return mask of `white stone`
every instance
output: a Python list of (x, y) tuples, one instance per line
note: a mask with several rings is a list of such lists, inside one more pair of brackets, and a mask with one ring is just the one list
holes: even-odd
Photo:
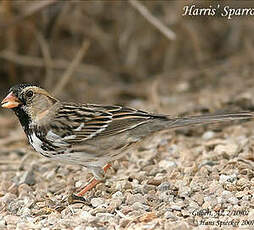
[(232, 183), (236, 181), (237, 177), (236, 174), (228, 175), (223, 174), (221, 175), (220, 176), (219, 182), (223, 184), (224, 183), (229, 182), (227, 183)]
[(91, 201), (91, 203), (93, 207), (97, 207), (103, 205), (105, 202), (105, 200), (101, 198), (92, 198)]
[(208, 131), (206, 132), (202, 135), (202, 137), (205, 141), (206, 140), (212, 139), (215, 135), (216, 134), (212, 131)]
[(235, 197), (230, 197), (230, 199), (229, 197), (227, 201), (230, 202), (230, 203), (235, 205), (238, 204), (239, 200)]
[(112, 198), (123, 198), (124, 197), (122, 192), (120, 191), (115, 192), (112, 196)]

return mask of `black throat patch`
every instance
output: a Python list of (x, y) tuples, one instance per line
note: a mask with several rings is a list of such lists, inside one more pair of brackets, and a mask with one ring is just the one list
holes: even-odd
[(18, 118), (27, 136), (28, 134), (29, 136), (29, 125), (31, 121), (30, 117), (28, 115), (20, 105), (19, 107), (13, 108), (13, 110)]

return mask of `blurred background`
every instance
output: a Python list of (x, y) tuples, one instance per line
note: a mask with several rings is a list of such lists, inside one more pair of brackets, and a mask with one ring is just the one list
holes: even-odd
[[(234, 17), (230, 19), (214, 16), (182, 16), (184, 7), (194, 5), (200, 8), (212, 8), (217, 6), (218, 2), (212, 1), (138, 1), (134, 0), (126, 1), (64, 1), (56, 0), (34, 1), (15, 1), (1, 0), (0, 7), (0, 92), (1, 99), (6, 94), (9, 87), (15, 84), (25, 82), (36, 83), (45, 88), (62, 100), (79, 102), (128, 105), (152, 111), (176, 114), (183, 114), (227, 109), (229, 105), (238, 104), (245, 108), (251, 108), (253, 103), (252, 95), (254, 84), (252, 73), (254, 61), (253, 32), (254, 20), (249, 16)], [(230, 7), (241, 7), (254, 5), (249, 1), (228, 2)]]

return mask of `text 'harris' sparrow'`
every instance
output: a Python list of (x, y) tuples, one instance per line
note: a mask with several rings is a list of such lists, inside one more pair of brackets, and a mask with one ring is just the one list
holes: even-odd
[(127, 107), (87, 104), (64, 103), (55, 98), (42, 88), (28, 84), (22, 84), (12, 87), (9, 91), (9, 93), (1, 103), (2, 107), (12, 109), (16, 114), (28, 138), (29, 142), (37, 152), (46, 157), (68, 163), (77, 164), (87, 167), (93, 173), (94, 177), (90, 183), (80, 192), (76, 195), (82, 196), (103, 179), (104, 172), (110, 167), (110, 162), (120, 158), (124, 153), (128, 149), (135, 143), (141, 140), (145, 137), (157, 131), (176, 128), (193, 125), (214, 123), (223, 121), (253, 118), (254, 113), (250, 112), (244, 112), (215, 115), (205, 115), (179, 118), (175, 118), (165, 115), (147, 113), (147, 112)]

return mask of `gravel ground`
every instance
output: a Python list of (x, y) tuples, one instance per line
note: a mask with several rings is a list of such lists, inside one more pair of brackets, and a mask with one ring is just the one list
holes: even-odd
[(254, 140), (252, 131), (248, 126), (253, 126), (253, 122), (246, 124), (227, 127), (220, 132), (208, 130), (201, 136), (188, 137), (180, 133), (176, 135), (167, 133), (155, 136), (148, 144), (144, 144), (120, 161), (114, 163), (113, 168), (107, 175), (106, 182), (98, 185), (95, 189), (88, 193), (85, 201), (69, 204), (67, 198), (71, 193), (80, 189), (91, 176), (86, 169), (76, 166), (62, 165), (58, 167), (55, 163), (42, 158), (35, 153), (27, 146), (21, 147), (23, 142), (13, 145), (7, 156), (1, 153), (0, 218), (0, 229), (7, 229), (110, 229), (124, 228), (135, 229), (189, 229), (197, 226), (208, 225), (243, 225), (248, 228), (254, 222), (253, 199), (253, 179), (252, 148)]
[[(23, 133), (13, 115), (8, 117), (0, 116), (1, 132), (0, 147), (0, 229), (72, 229), (76, 230), (109, 229), (216, 229), (237, 227), (248, 229), (253, 228), (254, 222), (253, 198), (254, 184), (253, 150), (254, 142), (254, 121), (229, 124), (221, 126), (211, 126), (199, 127), (161, 133), (146, 141), (129, 153), (122, 159), (113, 163), (113, 168), (108, 171), (105, 183), (100, 184), (86, 195), (85, 199), (70, 204), (70, 195), (80, 190), (92, 176), (87, 170), (78, 166), (66, 165), (60, 165), (43, 158), (32, 150), (27, 144)], [(221, 93), (213, 94), (209, 91), (200, 91), (193, 95), (197, 100), (198, 106), (212, 102), (216, 96), (216, 102), (220, 103), (220, 98), (230, 98)], [(185, 108), (195, 110), (195, 101), (176, 96), (173, 101), (176, 105), (170, 107), (178, 112), (183, 112)], [(186, 99), (185, 105), (178, 102)]]

